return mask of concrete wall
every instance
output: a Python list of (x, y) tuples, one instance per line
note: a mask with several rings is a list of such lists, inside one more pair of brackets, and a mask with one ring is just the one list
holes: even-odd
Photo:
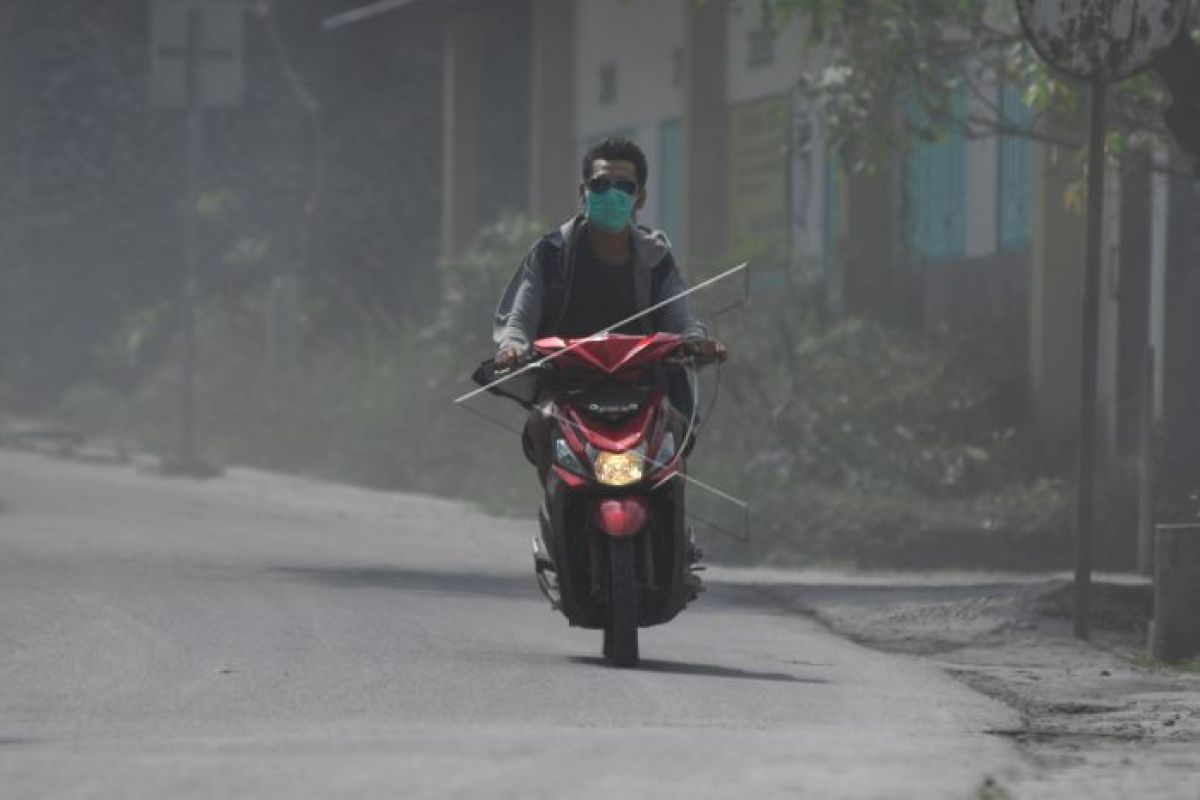
[[(1120, 256), (1121, 228), (1121, 206), (1120, 177), (1111, 169), (1106, 173), (1100, 294), (1100, 308), (1097, 386), (1098, 420), (1101, 444), (1106, 455), (1111, 454), (1115, 445), (1118, 399), (1117, 395), (1119, 338), (1120, 334), (1120, 313), (1118, 297), (1122, 266)], [(1081, 248), (1075, 258), (1082, 263), (1085, 249)]]
[(531, 30), (532, 63), (531, 68), (530, 207), (532, 215), (549, 222), (564, 217), (575, 208), (577, 201), (575, 178), (578, 170), (576, 154), (576, 122), (575, 3), (561, 0), (533, 0)]
[[(1075, 151), (1040, 144), (1036, 149), (1033, 242), (1030, 287), (1030, 387), (1036, 420), (1046, 434), (1069, 440), (1077, 436), (1082, 348), (1082, 309), (1086, 224), (1083, 207), (1068, 207), (1065, 198), (1076, 176)], [(1105, 454), (1113, 452), (1118, 410), (1118, 361), (1120, 341), (1118, 294), (1120, 267), (1120, 180), (1110, 173), (1106, 179), (1104, 223), (1101, 263), (1097, 387), (1099, 441)]]
[[(730, 162), (729, 137), (739, 110), (770, 99), (785, 98), (791, 107), (782, 145), (771, 145), (772, 153), (740, 154), (755, 161), (772, 160), (773, 195), (779, 194), (780, 229), (815, 264), (823, 247), (824, 151), (819, 118), (795, 89), (808, 54), (801, 26), (796, 19), (774, 27), (769, 61), (751, 63), (752, 36), (761, 36), (764, 22), (759, 3), (735, 0), (698, 6), (689, 0), (575, 0), (575, 132), (577, 152), (604, 135), (619, 133), (633, 137), (645, 150), (651, 165), (650, 197), (639, 221), (653, 226), (665, 221), (667, 201), (686, 207), (680, 228), (691, 229), (676, 242), (677, 248), (715, 256), (731, 244), (726, 235), (738, 210), (724, 203), (726, 190), (717, 193), (713, 180), (717, 170), (742, 171), (742, 165)], [(665, 199), (655, 174), (664, 162), (664, 124), (684, 117), (685, 104), (690, 110), (679, 133), (684, 154), (681, 182), (702, 178), (693, 192), (676, 187), (679, 197)], [(601, 93), (604, 69), (615, 70), (616, 94), (606, 102)], [(615, 30), (630, 34), (608, 37), (600, 32)]]
[(442, 253), (448, 255), (465, 249), (477, 232), (482, 221), (479, 204), (479, 185), (481, 161), (481, 128), (483, 21), (475, 11), (463, 11), (451, 16), (446, 24), (442, 74), (443, 83), (442, 214)]
[(1030, 388), (1035, 417), (1039, 425), (1049, 436), (1072, 438), (1078, 417), (1081, 346), (1083, 263), (1085, 220), (1081, 210), (1065, 208), (1063, 201), (1064, 193), (1073, 178), (1073, 151), (1039, 144), (1035, 149), (1034, 223), (1030, 291)]
[(704, 4), (688, 3), (686, 7), (686, 46), (684, 50), (684, 91), (682, 142), (682, 166), (683, 248), (685, 255), (713, 259), (723, 254), (727, 247), (728, 211), (729, 112), (725, 88), (728, 6), (727, 0), (713, 0)]
[(480, 144), (480, 220), (486, 226), (507, 213), (528, 211), (531, 198), (532, 122), (532, 49), (531, 42), (532, 0), (488, 0), (483, 18), (485, 37), (482, 58), (480, 117), (482, 138)]
[[(733, 104), (784, 93), (791, 93), (797, 84), (806, 61), (806, 45), (799, 16), (793, 16), (787, 19), (764, 20), (761, 3), (750, 0), (730, 0), (727, 34), (727, 58), (726, 89), (728, 101)], [(773, 57), (768, 64), (752, 64), (752, 44), (765, 28), (773, 32)]]
[[(653, 227), (661, 224), (661, 198), (658, 191), (663, 122), (681, 117), (683, 100), (682, 73), (686, 0), (641, 0), (631, 3), (620, 0), (575, 0), (575, 150), (580, 157), (589, 144), (607, 135), (620, 134), (633, 138), (646, 153), (650, 168), (647, 203), (638, 220)], [(604, 96), (605, 80), (614, 81), (612, 97)]]
[[(1150, 214), (1151, 236), (1150, 319), (1150, 341), (1155, 353), (1154, 364), (1154, 379), (1155, 417), (1160, 420), (1163, 414), (1164, 362), (1166, 319), (1166, 274), (1168, 259), (1168, 248), (1170, 189), (1169, 176), (1162, 172), (1155, 172), (1151, 178), (1151, 209)], [(1155, 166), (1166, 166), (1169, 155), (1163, 150), (1154, 155)]]
[[(641, 127), (679, 116), (682, 109), (682, 91), (675, 59), (684, 45), (684, 0), (576, 0), (576, 117), (579, 136), (584, 138), (613, 130)], [(616, 91), (614, 99), (606, 102), (601, 96), (602, 70), (609, 65), (616, 65)]]
[(1195, 312), (1200, 305), (1200, 213), (1200, 181), (1174, 176), (1169, 181), (1170, 210), (1167, 225), (1164, 312), (1165, 325), (1163, 366), (1164, 390), (1163, 394), (1164, 422), (1168, 434), (1164, 441), (1167, 470), (1163, 476), (1190, 488), (1200, 483), (1200, 379), (1200, 316)]
[[(790, 105), (786, 151), (779, 154), (760, 153), (751, 159), (764, 164), (779, 160), (768, 168), (784, 175), (783, 213), (788, 220), (786, 238), (803, 266), (815, 272), (820, 269), (820, 257), (824, 249), (826, 168), (824, 138), (819, 114), (799, 85), (802, 74), (822, 61), (824, 54), (807, 44), (804, 21), (798, 16), (783, 18), (765, 17), (760, 3), (749, 0), (733, 0), (729, 8), (726, 38), (726, 95), (734, 114), (770, 98), (784, 98)], [(769, 59), (756, 58), (755, 47), (761, 47), (765, 36), (771, 39)], [(735, 162), (730, 167), (738, 173), (742, 166)], [(733, 203), (739, 202), (734, 185)], [(737, 209), (730, 211), (736, 217)]]
[[(999, 160), (998, 138), (992, 137), (967, 140), (967, 177), (966, 254), (968, 258), (987, 257), (997, 253), (999, 246), (999, 182), (998, 178)], [(995, 112), (978, 97), (972, 96), (968, 101), (968, 112), (984, 116)], [(998, 87), (989, 90), (983, 89), (994, 97), (998, 96)]]
[(468, 246), (483, 225), (492, 223), (506, 212), (528, 210), (531, 198), (529, 141), (532, 137), (531, 24), (532, 12), (529, 0), (493, 0), (487, 3), (462, 3), (445, 15), (442, 75), (442, 252), (451, 254)]

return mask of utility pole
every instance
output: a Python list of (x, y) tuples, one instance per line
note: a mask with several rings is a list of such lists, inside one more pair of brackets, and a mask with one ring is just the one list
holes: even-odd
[(13, 314), (13, 340), (9, 344), (7, 369), (11, 372), (9, 376), (24, 401), (32, 397), (30, 381), (33, 356), (33, 309), (35, 301), (33, 289), (31, 263), (34, 257), (34, 206), (33, 199), (35, 190), (32, 146), (35, 135), (35, 112), (31, 85), (35, 74), (35, 37), (31, 32), (36, 24), (35, 7), (32, 2), (17, 3), (12, 35), (19, 40), (11, 56), (16, 62), (15, 78), (11, 88), (14, 107), (10, 112), (10, 119), (15, 122), (14, 142), (17, 159), (14, 185), (9, 187), (9, 218), (12, 222), (10, 246), (16, 262), (9, 307)]
[(200, 171), (203, 148), (204, 120), (200, 96), (200, 54), (203, 18), (200, 9), (192, 8), (188, 10), (185, 64), (186, 118), (186, 173), (184, 221), (184, 273), (180, 303), (180, 316), (182, 335), (179, 459), (179, 467), (185, 471), (197, 463), (195, 440), (195, 303), (197, 291), (198, 231), (199, 222), (198, 213)]
[(151, 47), (150, 104), (164, 108), (181, 108), (184, 112), (185, 166), (182, 218), (183, 271), (178, 302), (181, 337), (179, 428), (175, 455), (164, 465), (168, 472), (199, 477), (215, 471), (199, 460), (196, 431), (196, 346), (195, 323), (200, 261), (200, 231), (199, 204), (205, 128), (204, 110), (208, 107), (238, 105), (242, 95), (242, 60), (244, 3), (237, 0), (151, 0)]
[(1074, 596), (1072, 622), (1074, 636), (1083, 639), (1089, 638), (1090, 590), (1093, 564), (1092, 547), (1094, 520), (1094, 490), (1096, 465), (1098, 360), (1102, 235), (1104, 187), (1107, 85), (1102, 79), (1095, 79), (1090, 83), (1086, 230), (1082, 350), (1080, 370), (1080, 408), (1078, 430), (1077, 478), (1075, 512), (1075, 557)]
[(1080, 380), (1077, 474), (1074, 522), (1075, 546), (1074, 598), (1072, 624), (1075, 637), (1088, 639), (1094, 517), (1094, 490), (1096, 466), (1098, 355), (1105, 151), (1107, 84), (1130, 77), (1149, 66), (1179, 35), (1187, 18), (1181, 0), (1015, 0), (1024, 33), (1040, 57), (1057, 70), (1089, 83), (1089, 99), (1087, 232), (1084, 259), (1083, 323)]

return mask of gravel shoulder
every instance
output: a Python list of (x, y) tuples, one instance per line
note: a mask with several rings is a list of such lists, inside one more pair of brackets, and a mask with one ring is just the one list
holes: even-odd
[(810, 615), (834, 631), (875, 649), (909, 654), (929, 660), (972, 687), (1017, 709), (1022, 725), (996, 733), (1016, 740), (1039, 770), (1011, 785), (996, 788), (995, 798), (1075, 797), (1200, 799), (1200, 668), (1166, 668), (1145, 658), (1146, 627), (1153, 610), (1150, 584), (1135, 576), (1098, 576), (1093, 597), (1093, 640), (1085, 643), (1070, 636), (1070, 582), (1065, 576), (943, 573), (858, 574), (805, 571), (798, 573), (718, 570), (713, 579), (755, 584), (788, 607)]

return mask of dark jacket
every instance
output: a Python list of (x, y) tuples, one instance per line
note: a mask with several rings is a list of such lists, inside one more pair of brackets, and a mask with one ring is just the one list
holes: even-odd
[[(500, 300), (495, 317), (493, 338), (498, 348), (513, 345), (527, 348), (535, 339), (556, 334), (569, 300), (577, 247), (585, 227), (584, 218), (577, 216), (541, 238), (525, 257)], [(638, 309), (643, 310), (685, 291), (687, 286), (671, 252), (669, 240), (663, 232), (635, 226), (632, 230), (634, 294)], [(684, 296), (641, 318), (639, 322), (645, 332), (672, 332), (691, 338), (706, 336), (706, 330), (692, 313), (688, 299)]]

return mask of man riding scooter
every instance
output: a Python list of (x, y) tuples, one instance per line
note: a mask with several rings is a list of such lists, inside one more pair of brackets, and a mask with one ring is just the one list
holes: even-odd
[[(636, 212), (646, 203), (646, 156), (631, 140), (613, 137), (591, 148), (583, 159), (580, 192), (584, 212), (540, 239), (524, 259), (496, 309), (494, 337), (498, 348), (492, 363), (476, 371), (475, 380), (486, 389), (518, 401), (531, 412), (524, 430), (525, 453), (536, 466), (545, 491), (538, 515), (541, 535), (533, 540), (534, 567), (542, 592), (573, 626), (604, 630), (603, 653), (618, 668), (638, 665), (638, 628), (662, 625), (675, 617), (703, 589), (697, 574), (700, 555), (686, 522), (683, 465), (694, 433), (695, 403), (690, 382), (682, 370), (725, 359), (725, 347), (707, 336), (685, 300), (688, 292), (664, 234), (634, 225)], [(522, 397), (499, 389), (497, 375), (536, 371), (538, 377)], [(536, 365), (515, 369), (536, 356)]]
[[(579, 192), (584, 211), (540, 239), (526, 256), (501, 299), (495, 316), (494, 338), (498, 348), (494, 360), (498, 370), (517, 368), (529, 357), (532, 342), (543, 336), (574, 338), (590, 336), (687, 290), (665, 234), (635, 224), (637, 211), (645, 206), (648, 165), (643, 151), (628, 138), (610, 137), (590, 148), (583, 158)], [(694, 316), (684, 296), (611, 332), (633, 334), (661, 332), (681, 334), (688, 342), (688, 351), (699, 362), (724, 361), (728, 354), (723, 343), (706, 337), (705, 328)], [(525, 444), (544, 485), (552, 460), (550, 437), (553, 421), (540, 403), (533, 408), (525, 428)], [(680, 442), (694, 400), (686, 383), (673, 380), (670, 392)]]

